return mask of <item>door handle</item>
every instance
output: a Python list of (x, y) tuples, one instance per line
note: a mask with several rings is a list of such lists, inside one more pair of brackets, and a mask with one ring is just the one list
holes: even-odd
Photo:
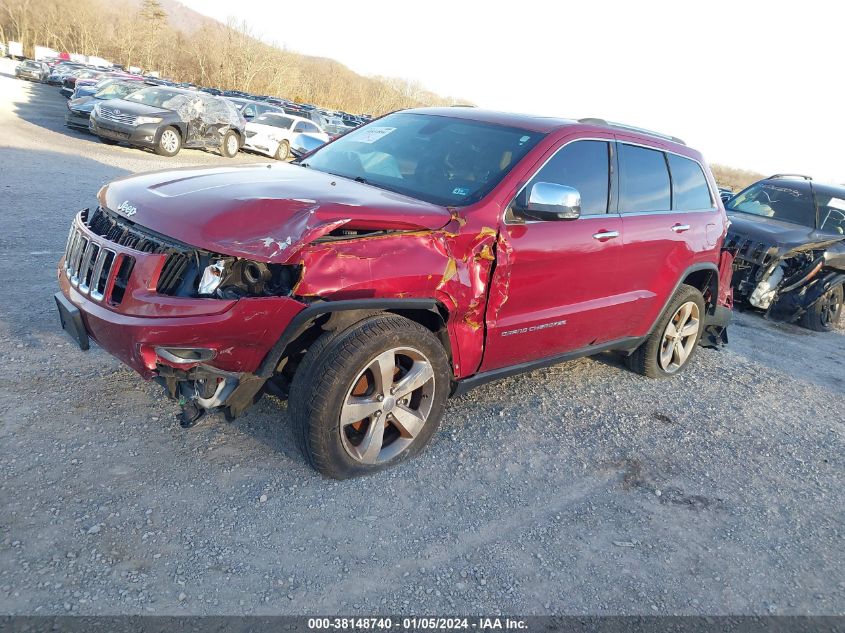
[(690, 225), (688, 224), (676, 224), (671, 227), (671, 231), (672, 230), (677, 233), (681, 233), (686, 231), (690, 229)]
[(600, 231), (600, 232), (593, 234), (593, 238), (600, 241), (605, 241), (619, 237), (619, 231)]

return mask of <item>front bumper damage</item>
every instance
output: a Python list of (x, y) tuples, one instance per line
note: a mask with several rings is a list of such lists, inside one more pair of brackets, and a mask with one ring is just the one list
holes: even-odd
[(780, 246), (759, 241), (735, 232), (729, 232), (725, 247), (735, 254), (733, 279), (732, 283), (737, 299), (744, 304), (763, 311), (765, 317), (786, 322), (796, 322), (809, 310), (832, 288), (845, 282), (845, 262), (842, 254), (845, 237), (805, 243), (798, 246)]
[[(230, 417), (236, 417), (252, 403), (267, 379), (257, 376), (265, 359), (292, 319), (307, 306), (287, 296), (247, 297), (235, 299), (169, 297), (155, 292), (156, 283), (168, 255), (142, 252), (102, 239), (84, 223), (84, 212), (74, 220), (65, 257), (61, 260), (58, 271), (60, 291), (55, 297), (61, 325), (84, 351), (93, 341), (147, 379), (156, 379), (183, 407), (182, 424), (190, 426), (207, 410), (221, 409)], [(122, 282), (123, 262), (132, 260), (131, 271)]]

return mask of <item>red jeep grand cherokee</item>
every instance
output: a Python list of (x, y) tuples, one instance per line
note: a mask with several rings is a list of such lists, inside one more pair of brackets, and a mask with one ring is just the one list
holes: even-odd
[(727, 222), (714, 181), (700, 154), (674, 138), (594, 119), (578, 121), (494, 113), (471, 108), (439, 108), (396, 112), (350, 133), (293, 164), (268, 164), (158, 172), (120, 179), (100, 189), (97, 208), (80, 212), (73, 222), (64, 259), (59, 264), (57, 301), (63, 326), (86, 350), (90, 338), (147, 378), (155, 378), (183, 405), (182, 424), (189, 427), (206, 411), (220, 409), (233, 419), (266, 392), (289, 398), (291, 415), (303, 453), (320, 472), (338, 479), (378, 470), (420, 452), (436, 430), (447, 398), (484, 382), (608, 349), (624, 352), (631, 368), (652, 378), (673, 375), (687, 366), (699, 343), (718, 345), (731, 315), (731, 256), (721, 250)]

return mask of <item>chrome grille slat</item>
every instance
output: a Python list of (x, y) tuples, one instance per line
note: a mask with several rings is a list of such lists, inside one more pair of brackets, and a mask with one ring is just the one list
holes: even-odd
[(108, 285), (116, 259), (116, 252), (106, 248), (101, 248), (97, 263), (92, 278), (90, 294), (91, 298), (100, 301), (104, 298), (105, 291)]
[(111, 108), (101, 107), (99, 118), (103, 120), (119, 123), (134, 125), (137, 117), (134, 115), (122, 113), (117, 113), (116, 110)]
[(106, 255), (106, 250), (102, 248), (98, 248), (97, 255), (92, 267), (92, 272), (87, 285), (89, 292), (93, 293), (97, 289), (104, 264)]
[(78, 285), (80, 292), (87, 294), (89, 287), (89, 276), (91, 272), (92, 260), (94, 258), (95, 252), (100, 249), (95, 242), (89, 239), (78, 273)]
[(68, 241), (65, 254), (65, 274), (69, 279), (71, 276), (71, 266), (72, 256), (75, 246), (76, 241), (79, 237), (79, 233), (74, 226), (71, 230)]
[(75, 248), (72, 261), (72, 267), (71, 284), (75, 287), (79, 285), (81, 264), (88, 246), (89, 240), (84, 235), (80, 235)]

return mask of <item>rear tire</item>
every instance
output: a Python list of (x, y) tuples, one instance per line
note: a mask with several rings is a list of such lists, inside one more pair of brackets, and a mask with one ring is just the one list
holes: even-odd
[(703, 296), (699, 290), (683, 283), (676, 292), (646, 340), (629, 356), (625, 360), (629, 369), (652, 378), (665, 378), (679, 373), (685, 369), (696, 352), (700, 338), (703, 332), (703, 318), (705, 311)]
[(367, 318), (339, 333), (328, 332), (310, 348), (295, 374), (290, 393), (289, 408), (298, 444), (310, 464), (325, 476), (342, 479), (373, 473), (416, 455), (426, 446), (438, 427), (450, 388), (450, 371), (448, 358), (439, 340), (425, 327), (399, 316), (383, 314)]
[(237, 155), (240, 143), (238, 135), (232, 130), (228, 130), (224, 135), (221, 142), (220, 151), (221, 155), (227, 158), (233, 158)]
[(181, 136), (178, 130), (172, 126), (167, 126), (161, 133), (155, 148), (155, 152), (160, 155), (170, 157), (176, 156), (179, 152), (181, 148), (182, 142)]
[(843, 285), (839, 285), (830, 289), (825, 293), (821, 297), (811, 308), (804, 313), (801, 320), (801, 325), (806, 328), (814, 331), (825, 332), (831, 331), (837, 324), (841, 316), (843, 308)]

